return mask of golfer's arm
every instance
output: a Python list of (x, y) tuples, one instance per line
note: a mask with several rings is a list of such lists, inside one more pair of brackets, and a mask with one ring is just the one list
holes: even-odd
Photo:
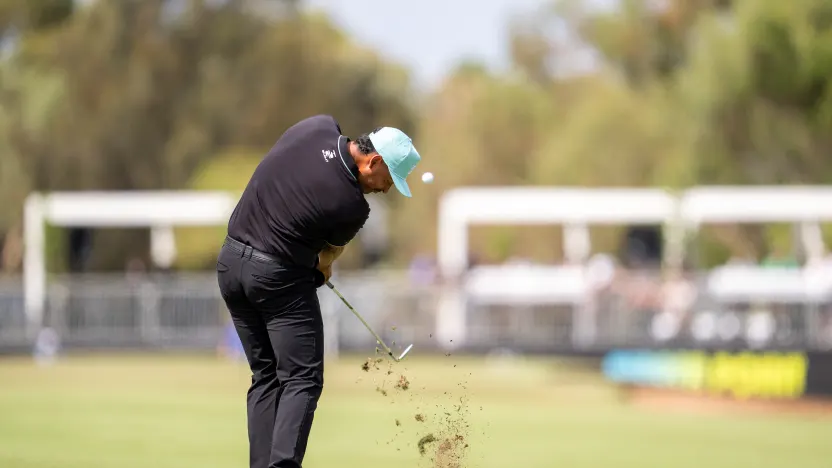
[(342, 246), (333, 245), (326, 241), (324, 247), (319, 255), (319, 262), (323, 267), (327, 267), (333, 264), (338, 257), (342, 254), (345, 249), (347, 244), (355, 237), (366, 221), (366, 216), (357, 221), (350, 221), (342, 222), (334, 227), (333, 231), (337, 234), (333, 240), (337, 243), (344, 242)]
[(338, 257), (342, 254), (346, 247), (347, 246), (334, 246), (326, 243), (319, 256), (321, 266), (325, 267), (333, 264)]

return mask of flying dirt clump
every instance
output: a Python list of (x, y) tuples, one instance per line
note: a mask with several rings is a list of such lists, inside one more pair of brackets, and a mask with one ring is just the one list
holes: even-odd
[(372, 359), (374, 358), (367, 358), (367, 360), (361, 365), (361, 369), (365, 372), (369, 372), (370, 369), (379, 370), (378, 364), (384, 360), (380, 358)]
[(436, 437), (431, 433), (424, 436), (419, 440), (418, 444), (418, 448), (420, 455), (425, 455), (426, 451), (426, 446), (432, 443), (437, 441)]
[(465, 444), (466, 449), (468, 445), (464, 443), (464, 436), (458, 434), (450, 438), (445, 438), (438, 448), (434, 459), (435, 467), (440, 468), (461, 468), (461, 457), (460, 453), (461, 447)]
[(398, 388), (405, 391), (409, 389), (410, 384), (407, 378), (403, 375), (401, 375), (399, 380), (396, 385), (396, 388)]
[[(461, 468), (469, 450), (467, 440), (471, 429), (468, 420), (469, 413), (467, 397), (463, 396), (456, 402), (448, 402), (447, 406), (443, 405), (437, 406), (434, 421), (437, 425), (433, 431), (419, 441), (419, 453), (430, 458), (431, 466), (435, 468)], [(424, 422), (425, 418), (422, 412), (414, 416), (417, 421)], [(427, 444), (434, 444), (432, 448), (428, 448)], [(467, 385), (461, 385), (465, 391)]]
[[(468, 447), (463, 435), (458, 434), (453, 436), (443, 438), (436, 449), (435, 454), (431, 461), (432, 461), (435, 468), (461, 468), (462, 457), (460, 452)], [(433, 433), (429, 433), (421, 438), (418, 443), (418, 449), (421, 456), (425, 456), (427, 452), (427, 446), (440, 441)]]

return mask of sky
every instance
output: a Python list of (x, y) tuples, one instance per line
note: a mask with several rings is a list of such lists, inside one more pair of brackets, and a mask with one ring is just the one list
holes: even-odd
[(530, 12), (545, 4), (544, 0), (306, 0), (306, 7), (324, 11), (341, 27), (360, 43), (373, 47), (386, 57), (407, 66), (417, 87), (425, 89), (434, 88), (461, 60), (471, 58), (495, 70), (505, 69), (508, 54), (507, 31), (508, 21), (511, 15)]

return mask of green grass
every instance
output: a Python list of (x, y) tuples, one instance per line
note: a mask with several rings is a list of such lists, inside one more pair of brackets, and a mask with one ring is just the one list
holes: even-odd
[[(386, 374), (387, 362), (378, 371), (362, 372), (360, 355), (327, 363), (326, 385), (314, 425), (305, 468), (432, 467), (428, 456), (420, 457), (416, 447), (420, 436), (441, 430), (445, 410), (469, 425), (468, 448), (462, 467), (585, 468), (811, 468), (832, 467), (832, 421), (794, 417), (719, 415), (650, 412), (620, 404), (614, 391), (594, 376), (556, 361), (532, 360), (499, 365), (481, 359), (438, 356), (425, 359), (415, 354)], [(222, 468), (247, 466), (245, 393), (250, 377), (245, 367), (207, 356), (129, 356), (68, 357), (52, 368), (38, 368), (26, 359), (0, 359), (0, 468)], [(402, 372), (412, 384), (406, 392), (394, 388), (395, 381)], [(467, 399), (467, 411), (456, 412), (460, 397)], [(427, 416), (425, 424), (414, 420), (417, 411)], [(375, 390), (383, 384), (387, 397)]]

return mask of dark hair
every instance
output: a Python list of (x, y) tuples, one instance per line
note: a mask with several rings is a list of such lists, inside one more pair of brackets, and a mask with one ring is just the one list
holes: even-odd
[(356, 138), (355, 141), (361, 153), (366, 155), (372, 153), (376, 151), (369, 137), (371, 134), (376, 132), (383, 127), (378, 127), (368, 133), (365, 133)]

